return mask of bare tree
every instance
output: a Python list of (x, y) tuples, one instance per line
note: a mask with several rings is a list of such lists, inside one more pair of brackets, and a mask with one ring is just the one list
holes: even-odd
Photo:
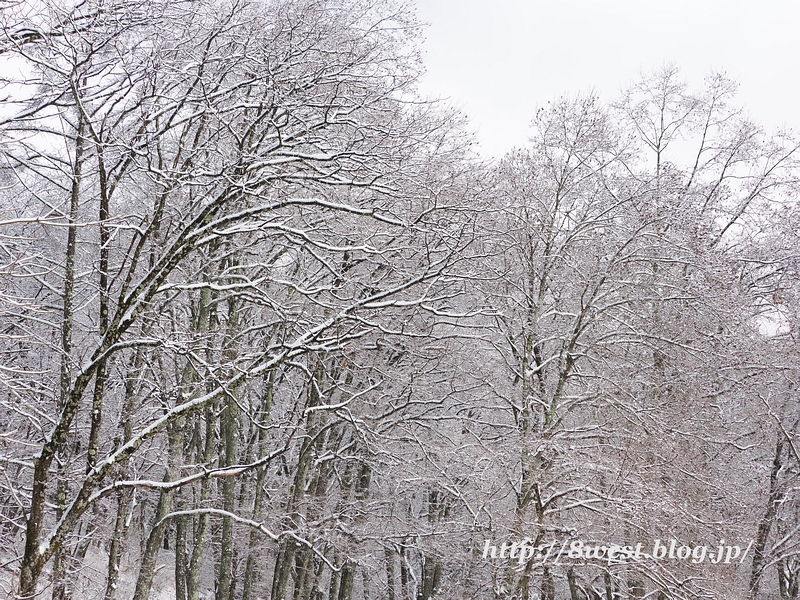
[[(60, 332), (61, 345), (38, 345), (45, 378), (60, 368), (61, 393), (51, 398), (28, 394), (20, 417), (35, 426), (28, 447), (38, 447), (22, 493), (27, 516), (18, 597), (34, 596), (45, 565), (55, 556), (59, 598), (69, 595), (62, 563), (79, 531), (97, 539), (84, 516), (111, 496), (133, 490), (161, 490), (145, 544), (135, 597), (148, 598), (158, 549), (170, 520), (188, 513), (172, 509), (178, 489), (198, 484), (201, 502), (188, 510), (195, 520), (195, 552), (201, 552), (204, 525), (211, 514), (223, 515), (218, 591), (224, 598), (233, 588), (232, 527), (238, 518), (234, 476), (262, 468), (276, 452), (240, 464), (239, 408), (251, 387), (307, 353), (327, 353), (362, 338), (396, 307), (421, 306), (430, 299), (425, 287), (447, 270), (465, 241), (458, 225), (436, 232), (445, 212), (419, 195), (431, 153), (448, 134), (447, 119), (403, 102), (417, 72), (414, 49), (406, 50), (415, 23), (390, 7), (356, 2), (336, 6), (310, 2), (188, 4), (168, 1), (135, 6), (125, 3), (45, 5), (27, 15), (23, 4), (6, 14), (2, 52), (23, 62), (21, 86), (32, 84), (30, 95), (20, 94), (16, 113), (5, 119), (6, 168), (16, 180), (11, 193), (29, 197), (25, 216), (40, 238), (54, 243), (24, 283), (62, 314), (49, 334)], [(187, 425), (205, 412), (206, 440), (195, 469), (182, 467)], [(115, 529), (107, 596), (114, 596), (122, 530)], [(213, 478), (221, 481), (222, 509), (212, 512), (202, 491)], [(166, 460), (163, 475), (136, 476), (155, 451)], [(123, 416), (121, 438), (101, 417), (119, 411)], [(202, 556), (193, 554), (188, 573), (191, 578)], [(110, 379), (130, 368), (122, 386)], [(216, 435), (222, 435), (221, 457), (216, 461)], [(408, 243), (421, 236), (426, 240), (419, 250)], [(189, 597), (197, 596), (196, 582), (187, 586)], [(119, 524), (129, 501), (120, 500)], [(58, 415), (45, 424), (39, 420), (47, 413)], [(36, 326), (46, 331), (50, 324), (38, 318)], [(336, 283), (348, 271), (347, 286)], [(64, 247), (57, 232), (68, 234)]]

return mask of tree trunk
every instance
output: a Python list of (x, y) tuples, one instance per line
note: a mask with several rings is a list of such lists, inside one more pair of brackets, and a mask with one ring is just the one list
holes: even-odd
[[(199, 600), (200, 588), (200, 572), (209, 525), (209, 516), (206, 512), (195, 517), (193, 530), (192, 551), (189, 561), (189, 568), (186, 576), (187, 596), (188, 600)], [(205, 410), (205, 442), (202, 457), (203, 464), (209, 464), (212, 459), (215, 447), (216, 410), (214, 404)], [(199, 497), (197, 502), (197, 506), (206, 506), (211, 496), (211, 482), (208, 478), (201, 482)]]
[[(188, 518), (185, 516), (178, 516), (175, 519), (175, 583), (176, 591), (175, 600), (186, 600), (187, 588), (186, 576), (188, 568), (188, 561), (186, 541), (186, 531)], [(184, 496), (181, 490), (178, 490), (176, 494), (176, 510), (180, 511), (186, 509)]]
[(352, 560), (347, 559), (344, 566), (342, 567), (341, 580), (339, 588), (338, 600), (351, 600), (354, 581), (354, 574), (356, 566)]
[(604, 581), (606, 596), (606, 600), (614, 600), (615, 598), (614, 593), (613, 582), (610, 574), (607, 570), (604, 573)]
[(555, 600), (555, 585), (553, 576), (548, 567), (544, 567), (542, 576), (541, 595), (542, 600)]
[(339, 553), (334, 551), (333, 564), (342, 567), (332, 573), (330, 581), (328, 598), (331, 600), (338, 600), (341, 582), (342, 570), (343, 567), (339, 560)]
[[(320, 411), (308, 411), (306, 419), (306, 434), (300, 449), (297, 468), (287, 504), (287, 512), (289, 516), (289, 526), (300, 526), (301, 516), (296, 508), (304, 496), (313, 457), (313, 448), (318, 441), (315, 437), (317, 430), (317, 417)], [(292, 539), (287, 538), (281, 544), (276, 560), (274, 572), (271, 599), (282, 600), (285, 596), (291, 570), (295, 560), (295, 553), (298, 549), (298, 544)], [(318, 406), (322, 400), (320, 393), (324, 371), (322, 363), (318, 362), (317, 367), (309, 382), (307, 407), (312, 408)]]
[(776, 513), (778, 505), (782, 498), (783, 494), (779, 486), (778, 475), (782, 465), (783, 438), (781, 432), (777, 432), (776, 447), (770, 479), (770, 485), (766, 511), (760, 522), (754, 546), (754, 550), (749, 588), (749, 596), (751, 600), (757, 598), (762, 566), (764, 560), (767, 541)]
[(570, 594), (571, 600), (584, 600), (582, 595), (576, 583), (573, 567), (567, 570), (567, 578)]
[[(221, 549), (219, 568), (219, 578), (216, 596), (217, 600), (229, 600), (236, 589), (232, 586), (235, 579), (233, 558), (234, 552), (234, 519), (226, 516), (222, 520)], [(237, 463), (239, 428), (239, 409), (236, 400), (239, 390), (238, 386), (231, 390), (232, 398), (228, 398), (221, 422), (221, 433), (224, 449), (223, 466), (231, 466)], [(236, 350), (234, 340), (238, 327), (239, 316), (237, 301), (234, 297), (228, 303), (228, 323), (226, 336), (224, 356), (226, 360), (232, 362), (236, 355)], [(232, 477), (225, 477), (222, 485), (223, 509), (230, 513), (234, 513), (236, 508), (236, 479)]]
[(401, 584), (402, 600), (409, 600), (410, 596), (410, 585), (411, 579), (409, 571), (409, 566), (407, 558), (407, 552), (406, 539), (404, 541), (400, 555), (400, 574)]
[(436, 593), (440, 585), (442, 570), (437, 561), (426, 558), (423, 565), (422, 576), (422, 583), (417, 596), (418, 600), (430, 600)]
[[(129, 488), (124, 488), (118, 493), (117, 504), (117, 513), (109, 551), (105, 600), (111, 600), (115, 598), (120, 566), (120, 558), (127, 528), (128, 513), (133, 491)], [(135, 411), (136, 385), (144, 360), (143, 351), (140, 347), (135, 355), (125, 381), (125, 394), (120, 421), (122, 432), (121, 446), (130, 441), (133, 435), (133, 415)], [(128, 476), (128, 465), (122, 465), (118, 477), (125, 480)]]
[[(153, 521), (153, 525), (147, 540), (141, 563), (133, 600), (149, 600), (154, 575), (160, 548), (164, 540), (166, 528), (169, 522), (166, 517), (170, 514), (172, 501), (175, 490), (172, 488), (161, 491)], [(165, 482), (174, 481), (178, 475), (178, 465), (182, 453), (183, 439), (183, 418), (172, 425), (169, 429), (169, 451), (168, 464), (164, 478)]]
[(385, 557), (387, 581), (387, 600), (396, 600), (395, 563), (395, 553), (394, 549), (387, 546), (385, 549)]
[[(268, 423), (272, 406), (274, 386), (274, 371), (270, 371), (265, 380), (266, 387), (262, 406), (258, 416), (259, 424), (256, 443), (258, 459), (262, 459), (266, 453), (266, 436), (264, 428)], [(251, 600), (254, 586), (258, 579), (259, 571), (257, 567), (256, 547), (260, 538), (258, 530), (251, 529), (249, 537), (248, 555), (245, 570), (243, 585), (242, 600)], [(264, 493), (264, 484), (267, 466), (263, 466), (258, 469), (256, 479), (252, 515), (252, 520), (257, 520), (262, 512)]]
[[(216, 596), (217, 600), (227, 600), (231, 592), (231, 585), (233, 578), (232, 572), (233, 564), (234, 522), (232, 518), (226, 516), (222, 518), (221, 550), (219, 568), (219, 580)], [(222, 428), (225, 448), (224, 467), (236, 464), (238, 433), (238, 409), (235, 401), (229, 401), (222, 415)], [(235, 509), (235, 488), (236, 480), (231, 477), (225, 477), (222, 485), (223, 505), (224, 510), (233, 513)]]

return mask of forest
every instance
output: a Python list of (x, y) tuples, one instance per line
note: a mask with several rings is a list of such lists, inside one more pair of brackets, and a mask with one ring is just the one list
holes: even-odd
[(397, 0), (7, 0), (0, 7), (0, 592), (13, 600), (423, 600), (446, 599), (525, 600), (795, 600), (800, 598), (800, 202), (800, 136), (791, 130), (765, 131), (736, 100), (736, 83), (720, 72), (692, 85), (671, 65), (645, 74), (616, 99), (568, 94), (532, 111), (529, 143), (496, 160), (484, 159), (464, 114), (419, 92), (423, 30), (411, 5)]

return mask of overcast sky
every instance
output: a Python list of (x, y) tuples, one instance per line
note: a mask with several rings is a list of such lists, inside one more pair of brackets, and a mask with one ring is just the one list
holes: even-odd
[(769, 128), (785, 125), (800, 128), (800, 4), (783, 0), (666, 0), (659, 2), (636, 0), (417, 0), (419, 18), (429, 24), (424, 47), (427, 74), (422, 83), (422, 92), (435, 97), (445, 97), (468, 114), (488, 157), (526, 143), (530, 121), (537, 107), (562, 94), (595, 90), (606, 100), (612, 99), (642, 72), (674, 62), (691, 85), (698, 86), (711, 70), (722, 70), (740, 83), (738, 98), (756, 121)]

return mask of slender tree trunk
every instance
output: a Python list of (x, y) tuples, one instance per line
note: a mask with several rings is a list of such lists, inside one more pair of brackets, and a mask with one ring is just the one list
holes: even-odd
[[(193, 534), (193, 546), (186, 577), (187, 595), (188, 600), (199, 600), (200, 586), (200, 571), (209, 524), (209, 515), (206, 513), (198, 515), (195, 519)], [(215, 446), (216, 411), (214, 406), (209, 406), (205, 412), (205, 421), (206, 425), (205, 442), (202, 459), (204, 464), (209, 464), (212, 458)], [(205, 506), (211, 498), (211, 482), (208, 478), (201, 482), (198, 506)]]
[[(133, 494), (130, 489), (124, 489), (119, 492), (115, 527), (110, 547), (106, 589), (104, 600), (114, 600), (118, 583), (121, 552), (128, 525), (128, 513)], [(136, 409), (137, 384), (144, 365), (144, 350), (140, 347), (136, 351), (131, 367), (125, 379), (125, 394), (121, 418), (122, 436), (121, 445), (128, 443), (133, 437), (133, 420)], [(109, 239), (107, 226), (102, 221), (109, 218), (107, 178), (103, 169), (100, 216), (101, 222), (101, 290), (105, 290), (105, 294), (101, 293), (101, 305), (100, 310), (101, 322), (108, 326), (108, 243)], [(149, 256), (149, 268), (153, 269), (156, 259), (156, 248), (161, 240), (160, 234), (161, 218), (166, 200), (166, 194), (162, 194), (155, 202), (151, 233), (155, 242)], [(128, 477), (129, 470), (126, 462), (120, 466), (119, 478), (124, 479)], [(145, 320), (143, 327), (143, 333), (150, 331), (151, 321)], [(98, 155), (102, 157), (102, 145), (98, 144)], [(105, 249), (105, 259), (102, 258)], [(105, 360), (102, 366), (105, 370)]]
[(442, 570), (440, 565), (435, 561), (426, 558), (423, 565), (422, 578), (422, 584), (418, 593), (418, 600), (430, 600), (435, 594), (440, 585)]
[[(125, 488), (119, 492), (117, 500), (117, 512), (114, 529), (109, 550), (109, 555), (105, 600), (114, 600), (119, 577), (121, 551), (123, 546), (128, 523), (128, 513), (133, 493), (130, 488)], [(120, 445), (124, 445), (132, 439), (133, 433), (133, 427), (132, 422), (135, 411), (136, 387), (144, 361), (143, 351), (140, 347), (136, 352), (125, 381), (125, 394), (121, 417), (122, 438)], [(120, 467), (119, 478), (125, 480), (128, 476), (128, 468), (125, 464)]]
[(129, 489), (124, 489), (119, 492), (117, 500), (117, 512), (115, 523), (114, 531), (109, 549), (109, 558), (105, 596), (105, 600), (113, 600), (115, 597), (119, 578), (121, 550), (124, 544), (124, 539), (127, 528), (127, 516), (133, 492)]
[(395, 563), (395, 553), (394, 549), (387, 546), (385, 549), (385, 556), (387, 580), (387, 600), (396, 600)]
[(338, 600), (351, 600), (354, 581), (354, 577), (356, 565), (352, 560), (347, 559), (344, 566), (342, 567), (341, 580), (339, 588)]
[(781, 600), (796, 600), (800, 591), (800, 581), (797, 568), (792, 569), (791, 563), (788, 563), (786, 559), (781, 559), (777, 564), (779, 589)]
[(271, 599), (280, 600), (285, 600), (288, 583), (290, 567), (290, 563), (294, 558), (295, 544), (294, 540), (285, 540), (281, 545), (276, 560), (273, 581)]
[(614, 593), (613, 582), (610, 574), (607, 570), (604, 573), (604, 581), (606, 596), (606, 600), (614, 600), (615, 598)]
[[(143, 554), (134, 594), (132, 600), (145, 600), (149, 599), (159, 551), (163, 542), (166, 526), (165, 517), (169, 514), (171, 506), (172, 491), (165, 491), (161, 493), (153, 520), (154, 524), (150, 531)], [(164, 478), (165, 483), (172, 480), (172, 473), (168, 473)]]
[[(176, 591), (175, 600), (186, 600), (187, 588), (186, 576), (188, 568), (188, 561), (186, 541), (186, 531), (188, 518), (185, 516), (179, 516), (175, 518), (175, 582)], [(176, 495), (175, 504), (178, 511), (185, 510), (186, 504), (182, 490), (177, 490)]]
[(548, 567), (544, 567), (542, 577), (541, 594), (542, 600), (555, 600), (555, 588), (554, 579), (552, 574)]
[(338, 551), (334, 551), (333, 564), (340, 568), (332, 573), (330, 581), (328, 598), (331, 600), (338, 600), (339, 594), (339, 589), (341, 584), (342, 566), (340, 556)]
[[(260, 533), (253, 528), (250, 532), (248, 554), (243, 584), (242, 600), (251, 600), (254, 586), (258, 579), (259, 571), (257, 567), (256, 547), (260, 538)], [(262, 459), (266, 453), (266, 436), (264, 428), (268, 423), (272, 405), (274, 386), (274, 371), (270, 371), (266, 379), (266, 387), (259, 420), (262, 427), (258, 427), (257, 439), (256, 443), (258, 459)], [(252, 516), (252, 520), (258, 520), (263, 508), (264, 488), (264, 483), (266, 475), (266, 466), (262, 466), (258, 470), (256, 478)]]
[(777, 434), (776, 447), (770, 479), (770, 484), (767, 509), (760, 523), (755, 541), (749, 588), (749, 599), (757, 598), (759, 585), (768, 537), (776, 514), (777, 508), (783, 496), (778, 480), (778, 475), (782, 466), (783, 438), (780, 431)]
[[(110, 239), (107, 222), (109, 218), (109, 191), (102, 144), (98, 141), (95, 145), (98, 161), (98, 168), (100, 191), (99, 222), (100, 243), (99, 280), (99, 336), (103, 336), (108, 332), (109, 314), (109, 284), (108, 280), (109, 258), (109, 250), (108, 246)], [(94, 468), (98, 454), (99, 436), (102, 423), (102, 410), (106, 379), (106, 359), (99, 362), (95, 378), (95, 386), (92, 406), (90, 432), (87, 453), (87, 472)]]
[[(227, 600), (231, 592), (233, 547), (234, 521), (229, 517), (222, 517), (221, 550), (219, 568), (219, 579), (216, 596), (217, 600)], [(229, 401), (222, 415), (222, 429), (225, 448), (224, 467), (236, 464), (238, 433), (238, 412), (235, 402)], [(223, 509), (231, 513), (235, 511), (235, 491), (236, 479), (227, 476), (222, 483)]]
[[(163, 543), (168, 522), (167, 517), (171, 510), (172, 500), (175, 490), (171, 488), (161, 492), (153, 520), (153, 524), (145, 546), (135, 590), (133, 600), (149, 600), (156, 565), (160, 548)], [(169, 451), (168, 464), (164, 478), (165, 482), (173, 481), (179, 476), (178, 465), (182, 453), (183, 439), (183, 419), (179, 419), (168, 429)]]
[[(83, 156), (85, 145), (84, 135), (85, 125), (82, 115), (78, 114), (78, 122), (70, 199), (70, 203), (65, 264), (61, 337), (61, 363), (59, 408), (63, 411), (67, 404), (71, 386), (71, 354), (74, 319), (73, 307), (75, 276), (75, 264), (77, 244), (77, 222), (82, 176)], [(56, 519), (61, 518), (67, 505), (68, 485), (68, 469), (69, 455), (67, 444), (59, 444), (58, 453), (58, 475), (56, 500), (57, 510)], [(52, 594), (53, 600), (64, 600), (68, 597), (66, 577), (66, 550), (60, 547), (55, 553), (53, 567), (54, 584)], [(32, 506), (31, 517), (35, 512)]]
[(363, 600), (370, 600), (370, 580), (368, 570), (364, 568), (361, 569), (362, 574)]
[(576, 582), (573, 568), (569, 568), (567, 571), (567, 578), (570, 594), (571, 600), (583, 600), (583, 595), (578, 588)]
[[(228, 516), (222, 518), (221, 548), (219, 570), (219, 579), (216, 596), (217, 600), (228, 600), (234, 591), (232, 584), (234, 577), (232, 570), (234, 566), (233, 560), (234, 548), (234, 520)], [(235, 388), (232, 392), (234, 398), (229, 398), (222, 415), (221, 426), (221, 434), (223, 439), (224, 449), (223, 466), (230, 466), (236, 464), (238, 451), (239, 425), (239, 412), (238, 405), (235, 399), (239, 391)], [(235, 345), (233, 341), (237, 330), (239, 317), (236, 298), (229, 300), (228, 307), (228, 325), (226, 333), (226, 348), (223, 356), (229, 361), (233, 361), (236, 355)], [(235, 512), (236, 506), (236, 479), (232, 477), (225, 477), (222, 485), (223, 505), (224, 510), (231, 513)]]
[[(52, 600), (67, 600), (69, 596), (67, 589), (67, 579), (66, 564), (67, 552), (62, 546), (54, 553), (53, 564), (53, 578), (54, 582), (53, 586), (52, 595)], [(58, 520), (62, 517), (67, 506), (68, 485), (67, 466), (69, 458), (68, 454), (64, 449), (59, 454), (57, 474), (56, 495), (56, 516)]]
[(402, 600), (409, 600), (410, 596), (410, 587), (411, 579), (409, 571), (409, 566), (407, 558), (407, 552), (406, 539), (404, 541), (400, 555), (400, 574), (401, 584)]
[(296, 576), (293, 595), (293, 600), (306, 600), (310, 595), (314, 572), (313, 565), (313, 554), (309, 548), (304, 546), (296, 548), (295, 557), (295, 564)]
[[(290, 516), (289, 525), (296, 527), (300, 524), (301, 516), (297, 509), (301, 500), (305, 494), (305, 489), (311, 467), (317, 429), (316, 422), (319, 411), (309, 411), (306, 418), (306, 436), (302, 444), (298, 459), (298, 465), (290, 495), (287, 510)], [(297, 543), (291, 539), (285, 539), (282, 543), (276, 560), (274, 572), (271, 599), (282, 600), (285, 596), (291, 569), (294, 562)], [(309, 383), (308, 401), (307, 405), (310, 409), (317, 406), (322, 402), (320, 393), (324, 371), (320, 361)]]
[[(194, 517), (192, 533), (192, 550), (185, 578), (187, 600), (199, 600), (200, 588), (200, 572), (209, 526), (209, 516), (206, 512)], [(196, 460), (199, 464), (210, 465), (213, 459), (216, 448), (216, 425), (217, 421), (216, 404), (207, 407), (204, 412), (205, 430), (204, 435), (199, 434), (202, 428), (199, 415), (197, 419), (195, 433), (204, 443), (198, 442)], [(213, 299), (211, 289), (205, 288), (201, 291), (198, 302), (196, 318), (192, 328), (200, 335), (206, 334), (210, 328), (211, 304)], [(196, 507), (205, 507), (211, 499), (211, 479), (205, 478), (200, 482), (200, 489), (196, 503)], [(187, 382), (193, 378), (194, 369), (188, 364), (184, 378)], [(210, 278), (207, 270), (204, 274), (204, 280), (208, 281)]]

